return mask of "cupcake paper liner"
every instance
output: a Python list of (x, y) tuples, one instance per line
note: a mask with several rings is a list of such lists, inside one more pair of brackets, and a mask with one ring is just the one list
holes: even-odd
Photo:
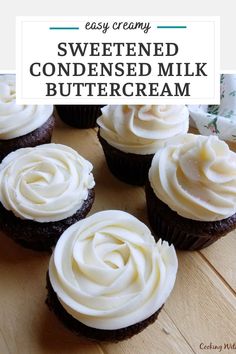
[(77, 320), (68, 313), (61, 304), (58, 298), (51, 285), (48, 273), (47, 272), (46, 283), (46, 287), (48, 291), (46, 302), (50, 310), (54, 312), (57, 317), (66, 327), (77, 335), (82, 335), (92, 341), (98, 342), (118, 342), (130, 338), (145, 329), (149, 325), (153, 323), (157, 318), (160, 312), (164, 305), (157, 311), (152, 315), (146, 319), (133, 325), (123, 328), (115, 330), (105, 330), (89, 327)]
[(148, 181), (145, 188), (147, 205), (148, 219), (156, 240), (160, 238), (166, 240), (169, 244), (173, 244), (177, 249), (188, 250), (198, 250), (206, 247), (215, 242), (220, 238), (225, 235), (236, 227), (236, 214), (226, 219), (218, 221), (208, 222), (198, 221), (185, 218), (172, 211), (167, 205), (157, 198), (151, 186), (149, 181)]
[(126, 153), (117, 149), (106, 142), (106, 140), (101, 137), (100, 133), (98, 133), (98, 137), (103, 149), (107, 164), (112, 174), (116, 177), (122, 181), (132, 185), (136, 185), (140, 186), (144, 185), (147, 179), (148, 175), (149, 167), (150, 169), (152, 159), (154, 155), (141, 155), (129, 153)]
[(92, 206), (94, 199), (95, 194), (93, 188), (89, 192), (88, 196), (79, 210), (71, 216), (65, 219), (53, 222), (38, 222), (31, 220), (22, 219), (15, 216), (12, 212), (5, 209), (0, 202), (0, 228), (3, 232), (17, 243), (26, 248), (32, 249), (36, 251), (50, 251), (53, 246), (54, 246), (61, 235), (67, 228), (76, 222), (86, 217)]
[(12, 139), (6, 140), (0, 140), (0, 162), (10, 153), (20, 148), (31, 147), (36, 147), (34, 146), (50, 143), (54, 126), (55, 119), (52, 115), (42, 126), (27, 134), (23, 136)]
[(101, 109), (104, 105), (57, 105), (56, 108), (59, 115), (62, 121), (70, 126), (82, 129), (92, 128), (96, 126), (96, 122), (97, 118), (101, 115)]

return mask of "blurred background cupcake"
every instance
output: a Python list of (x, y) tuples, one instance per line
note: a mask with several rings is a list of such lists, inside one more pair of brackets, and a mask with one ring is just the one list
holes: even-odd
[(217, 135), (221, 139), (226, 141), (233, 150), (236, 150), (236, 74), (222, 74), (220, 77), (220, 105), (189, 105), (190, 117), (190, 123), (193, 128), (197, 130), (200, 134), (205, 135)]
[(0, 161), (10, 152), (23, 147), (31, 147), (51, 142), (51, 138), (54, 125), (53, 109), (53, 105), (16, 105), (16, 90), (15, 75), (0, 75)]
[(110, 170), (116, 177), (125, 182), (135, 185), (143, 185), (147, 178), (152, 159), (156, 151), (166, 143), (170, 139), (174, 137), (187, 132), (189, 125), (189, 113), (187, 107), (182, 105), (168, 106), (170, 105), (109, 105), (102, 108), (102, 114), (97, 121), (99, 128), (98, 137), (103, 148), (107, 163)]
[(101, 115), (101, 109), (104, 105), (56, 105), (56, 108), (59, 116), (63, 122), (73, 127), (83, 129), (91, 128), (96, 127), (96, 122), (97, 118)]
[(155, 235), (173, 244), (179, 249), (195, 250), (206, 247), (236, 228), (236, 154), (230, 150), (227, 144), (216, 137), (187, 134), (173, 140), (158, 152), (154, 156), (149, 173), (149, 180), (146, 186), (146, 197), (149, 222)]

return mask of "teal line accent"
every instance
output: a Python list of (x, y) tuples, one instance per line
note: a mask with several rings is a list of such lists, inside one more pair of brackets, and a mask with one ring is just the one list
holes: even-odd
[(188, 27), (186, 26), (157, 26), (158, 29), (185, 29)]
[(79, 30), (79, 27), (49, 27), (50, 30)]

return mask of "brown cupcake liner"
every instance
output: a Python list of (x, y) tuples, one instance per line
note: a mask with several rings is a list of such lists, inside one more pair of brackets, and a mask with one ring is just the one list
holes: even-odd
[(59, 115), (62, 121), (67, 124), (73, 127), (81, 129), (85, 129), (92, 128), (96, 127), (96, 122), (97, 118), (101, 115), (101, 109), (104, 105), (56, 105), (56, 108)]
[(51, 248), (54, 246), (61, 235), (67, 228), (76, 222), (86, 217), (91, 208), (94, 201), (95, 193), (93, 188), (89, 192), (88, 196), (79, 210), (70, 217), (65, 219), (53, 222), (39, 222), (31, 220), (27, 220), (16, 217), (12, 212), (5, 209), (0, 202), (0, 229), (9, 237), (22, 246), (36, 251), (51, 251)]
[(177, 249), (188, 250), (197, 250), (202, 249), (217, 241), (217, 240), (231, 231), (236, 228), (236, 214), (235, 214), (228, 218), (223, 220), (210, 222), (206, 222), (193, 220), (182, 217), (172, 210), (156, 196), (151, 186), (149, 181), (148, 181), (145, 188), (146, 196), (148, 219), (156, 240), (160, 238), (166, 240), (169, 244), (173, 244)]
[(31, 132), (23, 136), (12, 139), (4, 140), (0, 140), (0, 162), (10, 153), (18, 149), (28, 147), (36, 147), (34, 146), (50, 143), (54, 126), (55, 120), (54, 116), (52, 115), (42, 126)]
[(163, 304), (161, 308), (148, 318), (136, 324), (123, 328), (115, 330), (105, 330), (89, 327), (79, 321), (73, 317), (64, 309), (59, 300), (51, 284), (48, 273), (47, 272), (46, 283), (46, 288), (48, 291), (47, 297), (45, 301), (50, 310), (54, 312), (58, 319), (63, 323), (65, 327), (71, 331), (76, 335), (81, 336), (81, 335), (92, 341), (97, 342), (117, 342), (128, 339), (137, 334), (146, 328), (146, 327), (155, 322), (160, 312), (164, 305)]
[(148, 176), (148, 172), (151, 165), (151, 162), (154, 155), (153, 154), (147, 155), (141, 155), (130, 153), (126, 153), (117, 149), (106, 142), (106, 140), (102, 138), (98, 131), (98, 137), (103, 149), (107, 164), (112, 174), (116, 177), (122, 181), (127, 183), (133, 185), (141, 186), (145, 184)]

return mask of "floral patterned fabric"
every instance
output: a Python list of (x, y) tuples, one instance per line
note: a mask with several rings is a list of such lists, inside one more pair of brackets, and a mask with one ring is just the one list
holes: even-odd
[(221, 100), (220, 105), (189, 105), (190, 116), (193, 123), (202, 135), (218, 135), (221, 139), (229, 141), (236, 141), (236, 75), (232, 74), (221, 74), (220, 91), (220, 98)]

